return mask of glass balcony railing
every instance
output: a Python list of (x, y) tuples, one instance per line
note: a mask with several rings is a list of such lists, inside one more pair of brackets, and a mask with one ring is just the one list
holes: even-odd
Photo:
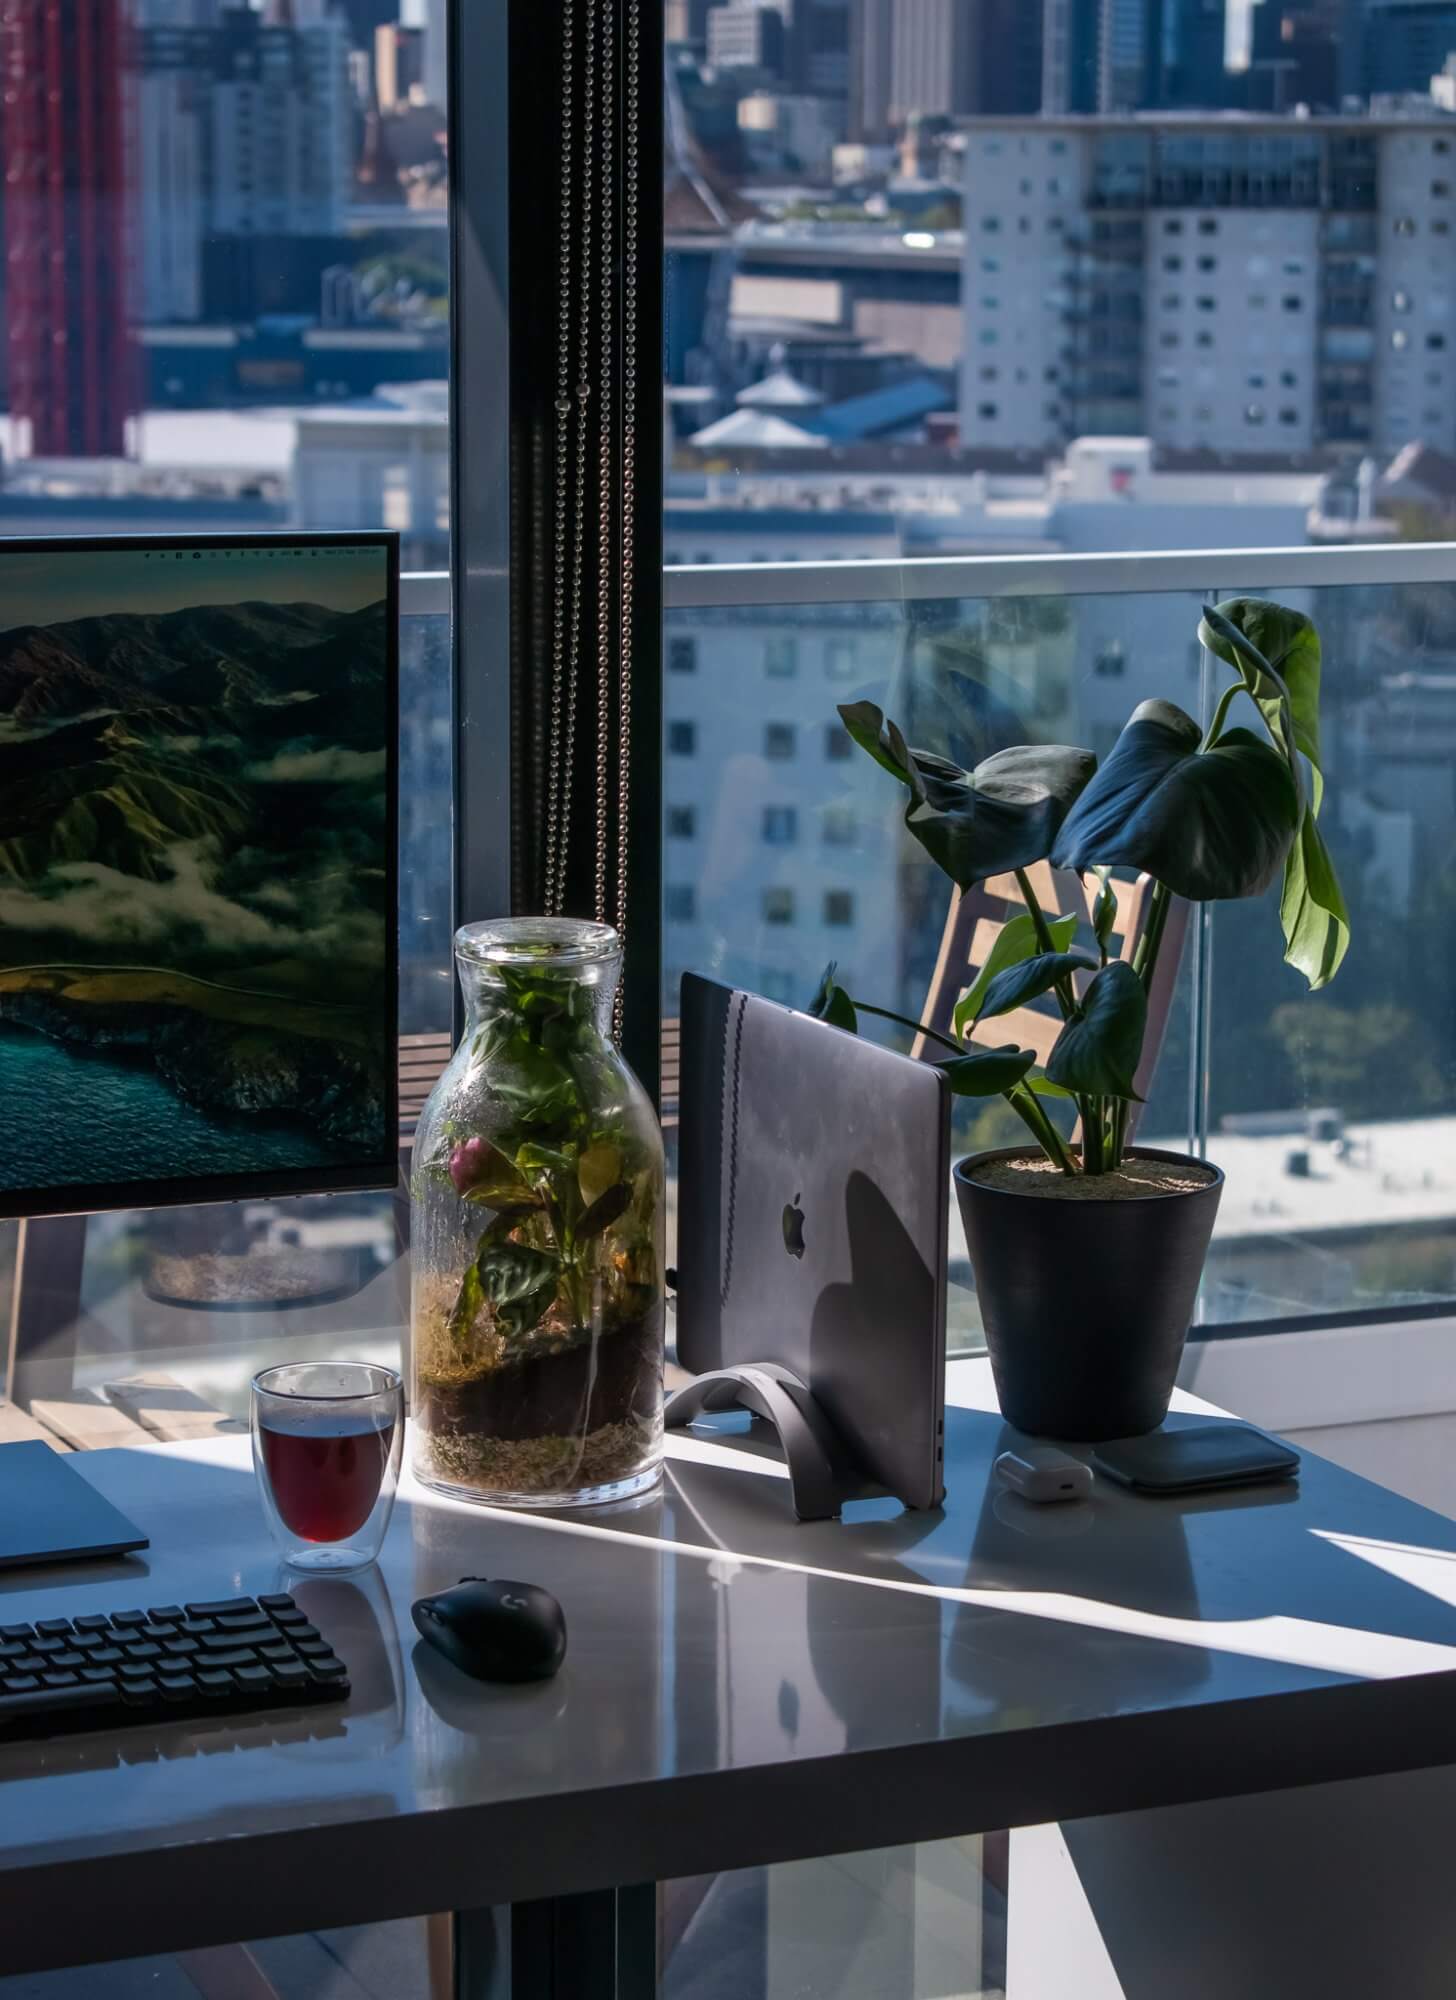
[[(803, 1005), (830, 958), (850, 988), (910, 1014), (924, 1006), (949, 902), (947, 886), (902, 829), (903, 793), (844, 737), (835, 704), (869, 698), (900, 720), (911, 740), (968, 764), (1011, 742), (1076, 741), (1104, 756), (1138, 702), (1159, 695), (1206, 719), (1227, 675), (1195, 640), (1201, 602), (1243, 592), (1271, 596), (1309, 612), (1324, 640), (1322, 722), (1329, 789), (1322, 824), (1351, 908), (1354, 941), (1337, 981), (1315, 995), (1282, 961), (1276, 900), (1208, 906), (1191, 921), (1140, 1136), (1212, 1156), (1229, 1176), (1199, 1314), (1208, 1330), (1456, 1312), (1456, 1016), (1449, 1005), (1456, 852), (1456, 547), (1401, 545), (1168, 555), (807, 563), (670, 569), (666, 582), (668, 652), (687, 668), (665, 675), (665, 1019), (675, 1020), (679, 975), (689, 967)], [(1020, 1140), (997, 1100), (957, 1107), (958, 1149)], [(961, 1347), (975, 1344), (979, 1319), (964, 1258), (953, 1269), (952, 1330)]]

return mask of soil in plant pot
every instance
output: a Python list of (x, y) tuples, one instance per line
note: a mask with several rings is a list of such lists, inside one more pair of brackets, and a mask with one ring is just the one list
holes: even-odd
[(1194, 1192), (1209, 1185), (1216, 1176), (1195, 1162), (1178, 1162), (1130, 1157), (1118, 1169), (1098, 1175), (1068, 1176), (1042, 1156), (987, 1160), (966, 1176), (978, 1184), (1009, 1192), (1061, 1200), (1133, 1201)]
[(443, 1479), (497, 1493), (547, 1493), (608, 1483), (637, 1473), (651, 1454), (661, 1429), (661, 1307), (640, 1319), (616, 1325), (592, 1341), (588, 1336), (517, 1360), (450, 1365), (424, 1352), (417, 1363), (414, 1408), (426, 1470)]

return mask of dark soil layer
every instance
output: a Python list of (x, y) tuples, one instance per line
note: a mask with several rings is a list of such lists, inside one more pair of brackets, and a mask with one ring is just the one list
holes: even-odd
[(967, 1176), (978, 1184), (1018, 1194), (1072, 1201), (1121, 1201), (1155, 1199), (1205, 1188), (1215, 1177), (1197, 1161), (1179, 1162), (1129, 1157), (1119, 1169), (1099, 1175), (1068, 1176), (1043, 1157), (988, 1159)]
[(658, 1307), (646, 1318), (607, 1330), (593, 1343), (589, 1338), (563, 1351), (503, 1368), (464, 1383), (438, 1384), (422, 1376), (416, 1384), (416, 1418), (423, 1430), (439, 1437), (458, 1436), (523, 1441), (548, 1437), (582, 1437), (605, 1426), (653, 1420), (661, 1400), (662, 1308)]

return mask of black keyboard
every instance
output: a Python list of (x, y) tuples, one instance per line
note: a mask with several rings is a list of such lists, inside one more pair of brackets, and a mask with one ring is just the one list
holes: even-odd
[(0, 1739), (48, 1735), (64, 1729), (96, 1728), (336, 1700), (350, 1693), (346, 1667), (289, 1595), (273, 1595), (122, 1610), (111, 1614), (0, 1625)]

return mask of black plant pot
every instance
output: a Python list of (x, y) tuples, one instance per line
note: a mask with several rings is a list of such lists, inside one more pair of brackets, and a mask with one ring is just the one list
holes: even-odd
[[(999, 1159), (1034, 1157), (1024, 1148), (982, 1153), (957, 1163), (954, 1178), (1002, 1414), (1019, 1430), (1034, 1435), (1088, 1442), (1154, 1430), (1166, 1416), (1222, 1191), (1223, 1175), (1214, 1167), (1207, 1187), (1132, 1200), (1064, 1199), (1005, 1190), (975, 1181), (967, 1171)], [(1186, 1155), (1135, 1147), (1130, 1157), (1189, 1165)]]

